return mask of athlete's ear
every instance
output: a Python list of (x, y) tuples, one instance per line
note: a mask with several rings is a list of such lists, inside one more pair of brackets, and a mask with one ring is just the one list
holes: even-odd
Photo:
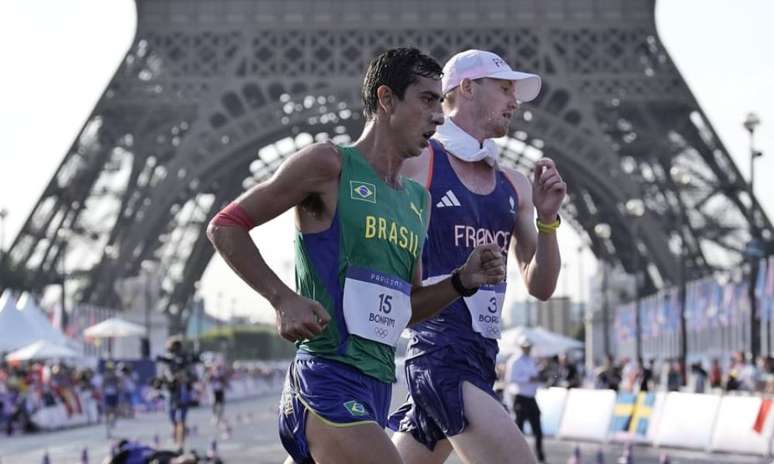
[(462, 95), (466, 98), (472, 98), (473, 86), (474, 82), (470, 79), (466, 78), (460, 82), (459, 89), (457, 93), (458, 95)]
[(381, 85), (376, 90), (379, 106), (386, 114), (391, 114), (393, 110), (394, 106), (394, 93), (390, 87), (386, 85)]

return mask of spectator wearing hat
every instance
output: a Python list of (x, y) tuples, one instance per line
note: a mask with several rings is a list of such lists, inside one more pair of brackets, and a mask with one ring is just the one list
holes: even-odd
[(516, 424), (523, 434), (525, 421), (529, 422), (535, 439), (535, 453), (539, 462), (545, 462), (545, 456), (542, 443), (541, 413), (535, 397), (540, 381), (540, 371), (536, 361), (531, 355), (532, 343), (528, 338), (524, 337), (518, 341), (522, 351), (522, 355), (515, 355), (509, 360), (506, 370), (506, 380), (509, 385), (509, 389), (515, 394), (513, 408), (516, 418)]

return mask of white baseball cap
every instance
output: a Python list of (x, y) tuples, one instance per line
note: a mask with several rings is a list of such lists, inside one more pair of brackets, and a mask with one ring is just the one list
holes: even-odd
[(537, 75), (513, 70), (503, 59), (494, 53), (474, 49), (458, 53), (448, 60), (443, 68), (442, 91), (445, 94), (459, 86), (463, 79), (470, 79), (489, 78), (516, 81), (517, 97), (519, 101), (526, 102), (533, 100), (538, 96), (541, 86), (541, 78)]

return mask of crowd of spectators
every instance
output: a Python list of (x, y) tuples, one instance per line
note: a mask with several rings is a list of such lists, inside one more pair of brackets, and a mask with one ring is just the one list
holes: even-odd
[[(142, 381), (129, 363), (107, 361), (101, 364), (101, 368), (78, 367), (62, 362), (35, 362), (10, 364), (0, 360), (0, 432), (10, 436), (14, 434), (33, 432), (39, 428), (34, 419), (35, 413), (44, 408), (62, 404), (68, 416), (84, 413), (86, 401), (93, 401), (97, 404), (98, 420), (103, 420), (106, 408), (106, 396), (117, 395), (118, 401), (115, 413), (120, 418), (130, 418), (140, 411), (158, 411), (164, 408), (164, 391), (153, 388), (150, 379)], [(281, 382), (283, 368), (269, 363), (234, 363), (228, 366), (218, 366), (219, 379), (229, 378), (229, 382), (252, 379), (271, 385)], [(197, 367), (198, 374), (191, 401), (193, 406), (212, 398), (212, 375), (213, 365), (202, 365)]]
[(708, 365), (701, 361), (691, 363), (686, 367), (679, 359), (667, 359), (659, 361), (651, 359), (644, 363), (625, 358), (615, 362), (609, 357), (594, 373), (593, 379), (595, 388), (608, 388), (618, 391), (636, 392), (643, 391), (682, 391), (697, 393), (743, 392), (759, 394), (774, 394), (774, 357), (758, 356), (754, 362), (743, 352), (734, 352), (726, 364), (718, 358), (711, 359)]

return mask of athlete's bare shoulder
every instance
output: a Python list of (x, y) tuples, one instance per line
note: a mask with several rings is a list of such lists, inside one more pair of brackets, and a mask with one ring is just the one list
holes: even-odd
[(341, 171), (341, 156), (337, 147), (331, 142), (326, 141), (308, 145), (297, 152), (286, 161), (286, 164), (296, 164), (292, 167), (306, 170), (305, 174), (311, 180), (315, 180), (324, 182), (333, 178), (337, 179)]
[(309, 145), (303, 148), (290, 157), (280, 169), (293, 173), (285, 177), (283, 183), (287, 189), (294, 190), (300, 189), (298, 200), (298, 212), (299, 223), (302, 230), (319, 227), (320, 223), (326, 224), (335, 210), (336, 194), (342, 165), (340, 152), (332, 142), (322, 142)]

